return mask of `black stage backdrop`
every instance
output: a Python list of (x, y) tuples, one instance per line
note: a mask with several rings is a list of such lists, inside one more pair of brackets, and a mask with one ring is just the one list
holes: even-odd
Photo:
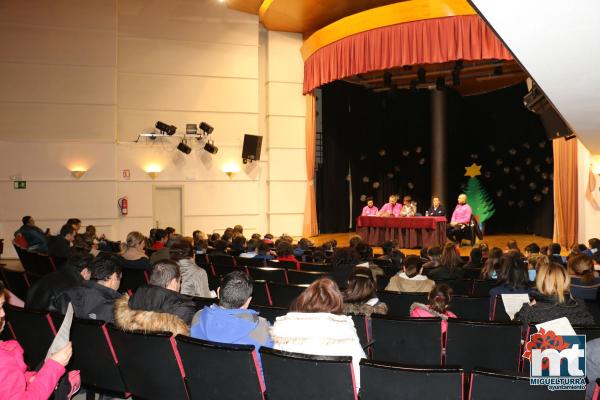
[[(317, 205), (319, 228), (322, 233), (342, 232), (354, 228), (355, 220), (365, 204), (365, 196), (373, 196), (378, 207), (384, 204), (390, 194), (412, 195), (421, 213), (429, 206), (431, 193), (430, 188), (431, 120), (429, 91), (393, 90), (377, 94), (362, 87), (338, 81), (322, 87), (322, 140), (323, 162), (316, 173)], [(448, 90), (447, 115), (447, 183), (448, 199), (443, 200), (451, 213), (457, 196), (465, 189), (467, 180), (464, 167), (475, 163), (482, 165), (480, 181), (494, 203), (496, 212), (485, 224), (485, 233), (531, 233), (551, 237), (553, 228), (552, 147), (537, 116), (525, 109), (521, 101), (527, 90), (524, 83), (482, 95), (464, 97), (452, 90)], [(350, 182), (352, 191), (350, 200)]]

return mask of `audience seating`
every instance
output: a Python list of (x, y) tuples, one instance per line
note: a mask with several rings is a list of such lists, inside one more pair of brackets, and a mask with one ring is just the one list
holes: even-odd
[(284, 284), (288, 283), (288, 277), (287, 272), (285, 269), (269, 267), (249, 267), (248, 269), (250, 277), (255, 280), (264, 280), (270, 282), (276, 282)]
[(267, 262), (263, 259), (248, 258), (240, 257), (236, 257), (235, 256), (236, 264), (240, 266), (253, 267), (265, 267)]
[(479, 278), (481, 273), (482, 268), (463, 268), (463, 269), (465, 276), (466, 279), (472, 279), (474, 280)]
[(332, 271), (332, 265), (330, 264), (315, 263), (309, 262), (300, 262), (300, 267), (302, 271), (316, 272), (329, 273)]
[(289, 307), (293, 300), (301, 294), (305, 290), (308, 285), (287, 285), (279, 283), (273, 282), (268, 282), (268, 288), (271, 300), (271, 305), (276, 306), (285, 307)]
[(210, 262), (208, 258), (208, 256), (205, 252), (205, 254), (195, 254), (195, 263), (200, 266), (208, 264), (210, 264)]
[(454, 295), (468, 295), (472, 293), (473, 285), (473, 281), (465, 279), (454, 279), (450, 280), (444, 280), (436, 281), (437, 284), (446, 284), (451, 287)]
[(57, 270), (67, 263), (67, 258), (65, 257), (49, 256), (49, 259), (52, 264), (54, 269)]
[(475, 368), (491, 368), (517, 373), (521, 357), (521, 324), (517, 322), (488, 322), (468, 321), (456, 319), (449, 319), (446, 344), (446, 365), (459, 365), (469, 371)]
[(229, 265), (224, 265), (213, 263), (212, 266), (212, 271), (213, 275), (218, 277), (222, 277), (233, 271), (241, 271), (245, 273), (247, 276), (248, 272), (246, 268), (246, 267), (233, 266)]
[(4, 283), (8, 290), (9, 290), (22, 300), (25, 300), (27, 291), (29, 287), (28, 281), (25, 273), (20, 271), (15, 271), (2, 266), (0, 269), (0, 277)]
[(122, 268), (122, 275), (120, 284), (119, 291), (123, 293), (127, 292), (132, 293), (136, 291), (139, 287), (144, 285), (148, 283), (149, 279), (147, 271), (140, 269)]
[(490, 316), (490, 298), (488, 297), (452, 296), (449, 306), (449, 310), (456, 314), (458, 318), (470, 320), (483, 321), (488, 321)]
[(534, 386), (530, 385), (530, 378), (526, 376), (513, 375), (500, 372), (494, 372), (482, 369), (477, 369), (472, 371), (470, 379), (470, 394), (468, 400), (505, 400), (508, 398), (515, 399), (538, 400), (569, 400), (574, 399), (581, 400), (585, 397), (583, 391), (552, 391), (548, 390), (547, 386)]
[(408, 367), (397, 364), (363, 359), (360, 364), (361, 380), (361, 400), (386, 400), (398, 398), (405, 400), (415, 400), (436, 399), (463, 400), (463, 386), (464, 374), (461, 368), (428, 368)]
[(232, 256), (220, 255), (216, 255), (208, 254), (209, 261), (214, 265), (216, 264), (224, 266), (236, 266), (236, 262), (234, 257)]
[(56, 270), (54, 266), (51, 261), (49, 256), (39, 253), (35, 252), (31, 252), (18, 246), (19, 245), (14, 244), (14, 247), (24, 269), (28, 273), (35, 274), (41, 276), (48, 274)]
[(194, 399), (215, 400), (235, 400), (239, 399), (258, 400), (263, 400), (264, 385), (261, 375), (256, 352), (253, 345), (240, 345), (216, 343), (192, 338), (186, 336), (178, 335), (176, 339), (177, 347), (186, 375), (190, 398)]
[(588, 309), (594, 318), (595, 324), (600, 325), (600, 304), (597, 299), (593, 301), (589, 300), (584, 301), (586, 304)]
[(111, 324), (107, 324), (109, 338), (113, 345), (123, 378), (134, 398), (141, 398), (149, 400), (178, 399), (188, 399), (187, 392), (184, 380), (185, 376), (174, 338), (170, 332), (145, 333), (140, 331), (126, 332), (116, 328)]
[(509, 316), (506, 312), (501, 295), (498, 295), (494, 301), (492, 308), (490, 312), (490, 320), (497, 321), (509, 321), (511, 320)]
[(356, 329), (359, 340), (361, 345), (367, 354), (368, 349), (370, 353), (371, 342), (371, 338), (370, 327), (371, 323), (370, 318), (363, 315), (351, 315), (353, 321)]
[(387, 276), (377, 276), (376, 281), (377, 285), (377, 289), (378, 291), (382, 291), (385, 290), (385, 289), (389, 283), (390, 278)]
[(8, 327), (13, 335), (23, 348), (25, 352), (24, 357), (27, 364), (31, 369), (35, 369), (43, 361), (56, 333), (56, 329), (50, 316), (46, 311), (42, 311), (20, 308), (5, 303), (4, 307)]
[(414, 302), (427, 303), (427, 293), (400, 293), (389, 291), (378, 291), (377, 295), (380, 300), (388, 305), (388, 316), (408, 317), (410, 312), (410, 307)]
[(290, 261), (268, 260), (270, 261), (267, 261), (267, 266), (277, 268), (296, 269), (297, 267), (296, 263), (292, 261)]
[[(572, 327), (578, 335), (586, 335), (586, 342), (593, 340), (600, 337), (600, 325), (573, 325)], [(532, 334), (537, 333), (537, 329), (535, 324), (532, 323), (528, 326), (525, 338), (527, 342)]]
[(218, 303), (218, 299), (216, 298), (208, 298), (193, 296), (188, 296), (195, 304), (198, 310), (202, 309), (206, 306), (210, 307), (213, 304)]
[(104, 322), (100, 321), (75, 318), (72, 323), (70, 336), (73, 347), (73, 354), (70, 365), (70, 369), (76, 369), (81, 371), (81, 381), (87, 392), (96, 392), (121, 398), (129, 397), (126, 387), (118, 367), (118, 361), (108, 337)]
[(439, 366), (442, 362), (442, 339), (440, 318), (395, 318), (386, 316), (372, 315), (371, 322), (372, 358), (379, 361), (394, 362), (411, 365)]
[(266, 305), (264, 306), (272, 305), (271, 297), (269, 291), (266, 281), (262, 280), (254, 280), (253, 283), (253, 289), (252, 300), (251, 300), (253, 304)]
[(287, 271), (288, 283), (293, 284), (309, 284), (326, 275), (324, 273), (316, 272), (298, 271), (294, 269), (290, 269)]
[(273, 349), (262, 347), (260, 351), (264, 376), (267, 390), (266, 395), (269, 400), (296, 400), (317, 399), (340, 400), (356, 400), (355, 381), (352, 365), (352, 357), (319, 356), (285, 352)]
[(257, 305), (251, 304), (249, 308), (259, 312), (259, 315), (267, 320), (272, 324), (274, 323), (276, 318), (280, 316), (284, 316), (288, 311), (288, 309), (283, 307), (274, 307), (262, 305)]
[(497, 281), (493, 280), (477, 280), (477, 279), (473, 281), (473, 286), (472, 295), (475, 296), (489, 296), (489, 294), (490, 290), (498, 285)]

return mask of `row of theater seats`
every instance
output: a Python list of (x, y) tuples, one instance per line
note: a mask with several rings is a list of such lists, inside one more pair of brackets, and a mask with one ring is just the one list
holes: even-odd
[[(173, 337), (170, 333), (125, 332), (99, 321), (75, 319), (71, 329), (74, 355), (68, 368), (80, 370), (83, 384), (90, 394), (95, 392), (114, 396), (153, 399), (248, 399), (265, 400), (324, 399), (357, 400), (351, 357), (327, 357), (288, 353), (266, 348), (260, 350), (262, 374), (254, 346), (221, 344), (199, 340), (184, 336)], [(485, 400), (510, 398), (525, 399), (583, 399), (583, 392), (550, 392), (544, 387), (529, 385), (529, 378), (516, 373), (515, 368), (519, 354), (520, 326), (511, 323), (485, 327), (461, 321), (450, 321), (445, 357), (442, 353), (440, 320), (397, 320), (398, 326), (394, 327), (395, 347), (377, 349), (386, 340), (377, 338), (378, 330), (389, 321), (385, 318), (373, 318), (373, 353), (375, 360), (362, 360), (360, 365), (361, 383), (360, 398), (364, 400), (397, 398), (418, 400), (432, 398)], [(62, 317), (7, 306), (8, 329), (24, 346), (28, 365), (40, 363)], [(390, 353), (398, 353), (402, 364), (379, 359)], [(486, 356), (486, 364), (468, 358), (474, 355)], [(446, 358), (446, 366), (440, 366), (441, 357)], [(427, 361), (422, 367), (407, 367)]]

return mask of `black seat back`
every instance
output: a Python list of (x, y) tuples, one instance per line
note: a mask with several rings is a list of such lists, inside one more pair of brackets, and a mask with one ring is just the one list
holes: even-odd
[(145, 333), (141, 332), (126, 332), (118, 329), (111, 324), (107, 326), (110, 339), (114, 347), (119, 364), (119, 368), (129, 391), (136, 398), (141, 398), (150, 400), (171, 399), (188, 399), (183, 378), (184, 374), (182, 365), (178, 362), (179, 358), (174, 340), (170, 332)]
[(106, 328), (103, 321), (79, 319), (75, 318), (72, 323), (70, 336), (73, 347), (73, 355), (71, 361), (70, 368), (80, 370), (82, 383), (86, 386), (94, 389), (95, 391), (119, 394), (121, 398), (127, 390), (118, 367), (118, 360), (106, 333)]
[(341, 400), (356, 400), (356, 395), (354, 385), (354, 376), (352, 370), (352, 357), (342, 357), (320, 356), (285, 352), (268, 348), (262, 347), (260, 351), (264, 376), (267, 389), (267, 396), (269, 400), (295, 400), (318, 399)]
[(261, 305), (268, 306), (272, 304), (270, 294), (268, 289), (267, 282), (263, 280), (253, 280), (253, 286), (252, 303)]
[(263, 259), (249, 258), (240, 257), (236, 257), (236, 263), (238, 266), (255, 267), (265, 267), (267, 262)]
[(226, 266), (236, 266), (236, 264), (235, 260), (233, 256), (213, 255), (209, 254), (208, 257), (210, 262), (214, 265), (216, 264)]
[(269, 267), (249, 267), (248, 269), (250, 277), (255, 280), (264, 280), (270, 282), (277, 282), (285, 284), (288, 282), (287, 273), (285, 269)]
[(572, 327), (578, 335), (586, 335), (586, 342), (596, 339), (600, 337), (600, 325), (591, 326), (576, 325)]
[(272, 306), (289, 307), (293, 300), (301, 294), (305, 290), (308, 285), (287, 285), (273, 282), (269, 282), (268, 287), (271, 298)]
[(490, 319), (494, 321), (511, 321), (510, 316), (506, 312), (501, 295), (497, 295), (494, 301), (490, 314)]
[(43, 361), (56, 333), (56, 329), (49, 314), (45, 311), (32, 310), (20, 308), (8, 304), (4, 304), (4, 309), (6, 313), (6, 320), (9, 328), (16, 339), (25, 351), (24, 358), (30, 369), (34, 369)]
[(249, 308), (258, 312), (259, 312), (259, 315), (267, 320), (272, 324), (274, 323), (276, 318), (280, 316), (286, 315), (289, 309), (282, 307), (275, 307), (263, 305), (257, 305), (251, 304)]
[(463, 295), (467, 296), (467, 295), (471, 294), (473, 286), (473, 281), (466, 279), (452, 279), (448, 280), (440, 280), (435, 283), (442, 284), (446, 284), (451, 287), (454, 295)]
[(4, 266), (0, 266), (0, 277), (3, 281), (8, 289), (9, 290), (22, 300), (25, 300), (28, 287), (28, 282), (26, 276), (24, 272), (8, 269)]
[(300, 265), (302, 271), (319, 272), (326, 273), (330, 273), (332, 270), (332, 265), (330, 264), (317, 263), (305, 262), (301, 262)]
[(373, 344), (372, 351), (372, 358), (379, 361), (394, 362), (411, 365), (441, 366), (442, 348), (441, 319), (436, 318), (396, 318), (377, 315), (371, 315), (371, 332)]
[(467, 371), (477, 368), (489, 368), (517, 372), (520, 360), (521, 330), (521, 324), (517, 322), (483, 322), (459, 320), (450, 318), (448, 324), (446, 347), (446, 365), (460, 365)]
[(121, 292), (125, 292), (129, 291), (134, 292), (141, 286), (146, 284), (148, 281), (148, 275), (147, 271), (140, 269), (126, 268), (122, 268), (122, 275), (119, 290)]
[(490, 290), (498, 285), (498, 281), (489, 279), (487, 280), (477, 280), (477, 279), (473, 281), (473, 287), (472, 296), (489, 296)]
[(225, 265), (213, 263), (212, 265), (213, 267), (214, 275), (217, 276), (221, 277), (226, 275), (231, 272), (236, 271), (241, 271), (245, 273), (246, 274), (248, 273), (246, 268), (245, 267), (241, 267), (229, 265)]
[(592, 315), (594, 319), (596, 325), (600, 325), (600, 304), (598, 303), (598, 299), (594, 300), (586, 300), (585, 302), (588, 309)]
[(560, 390), (554, 391), (549, 390), (547, 386), (539, 385), (530, 385), (530, 378), (526, 376), (520, 376), (497, 372), (482, 370), (473, 370), (471, 377), (471, 387), (469, 400), (503, 400), (510, 399), (545, 400), (582, 400), (585, 394), (580, 391), (564, 391)]
[(387, 304), (388, 308), (388, 315), (400, 317), (408, 317), (410, 313), (410, 307), (414, 302), (427, 303), (427, 293), (400, 293), (388, 291), (378, 291), (377, 295), (379, 300)]
[(441, 399), (463, 400), (463, 370), (456, 368), (412, 368), (393, 363), (386, 363), (363, 359), (360, 364), (361, 372), (361, 400), (385, 400), (397, 398), (408, 400)]
[(354, 323), (361, 346), (365, 349), (365, 354), (367, 351), (367, 347), (370, 343), (371, 333), (370, 331), (371, 327), (370, 328), (371, 323), (370, 318), (363, 315), (351, 315), (352, 319)]
[(268, 260), (270, 261), (267, 261), (267, 266), (277, 268), (296, 269), (297, 267), (295, 262), (293, 261)]
[[(264, 386), (260, 372), (257, 356), (253, 345), (236, 345), (211, 342), (178, 335), (176, 338), (177, 346), (184, 368), (191, 398), (210, 400), (263, 399)], [(233, 376), (236, 382), (232, 382)]]
[(453, 312), (458, 318), (479, 321), (488, 321), (490, 316), (490, 298), (488, 297), (452, 296), (449, 306), (449, 311)]
[(41, 254), (34, 252), (27, 252), (26, 258), (27, 262), (23, 264), (23, 266), (26, 272), (42, 276), (50, 273), (56, 270), (49, 256)]
[(310, 284), (325, 275), (324, 273), (318, 272), (299, 271), (291, 269), (287, 270), (288, 284)]

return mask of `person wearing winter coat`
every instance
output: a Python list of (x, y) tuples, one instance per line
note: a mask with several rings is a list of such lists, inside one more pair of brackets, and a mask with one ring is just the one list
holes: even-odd
[(403, 270), (391, 277), (389, 282), (385, 289), (387, 291), (414, 293), (427, 293), (431, 291), (435, 285), (435, 282), (422, 274), (423, 268), (420, 261), (420, 257), (416, 256), (408, 256), (405, 260)]
[(455, 314), (448, 310), (448, 307), (451, 301), (452, 290), (447, 284), (437, 284), (430, 292), (428, 296), (428, 304), (424, 304), (416, 302), (411, 305), (410, 310), (410, 317), (417, 318), (429, 318), (434, 317), (441, 318), (441, 331), (443, 335), (447, 332), (448, 322), (447, 323), (448, 318), (458, 318)]
[(191, 243), (185, 240), (178, 240), (170, 247), (170, 258), (179, 264), (181, 275), (181, 294), (192, 296), (208, 298), (215, 296), (211, 294), (208, 283), (208, 276), (206, 271), (195, 263), (194, 258), (193, 248)]
[(287, 314), (277, 318), (271, 330), (271, 336), (275, 349), (291, 352), (316, 355), (333, 356), (351, 356), (357, 389), (360, 387), (360, 372), (359, 361), (366, 356), (360, 344), (354, 324), (350, 316), (343, 315), (343, 298), (336, 283), (328, 278), (321, 278), (313, 283), (293, 301)]
[(369, 317), (373, 314), (378, 314), (385, 315), (388, 311), (388, 306), (383, 302), (379, 301), (376, 294), (377, 286), (370, 269), (360, 267), (354, 269), (349, 278), (347, 287), (342, 294), (344, 299), (343, 310), (345, 315), (364, 315)]
[[(45, 361), (39, 371), (28, 371), (23, 357), (24, 351), (17, 341), (13, 340), (0, 341), (0, 399), (23, 400), (46, 400), (51, 396), (60, 379), (65, 373), (65, 368), (72, 356), (72, 347), (69, 343)], [(5, 302), (4, 285), (0, 280), (0, 333), (5, 328), (5, 313), (3, 307)]]
[(528, 304), (524, 304), (520, 310), (515, 316), (515, 320), (520, 320), (523, 324), (536, 323), (541, 323), (560, 318), (566, 317), (572, 325), (593, 325), (594, 321), (593, 317), (583, 300), (575, 299), (570, 295), (570, 278), (566, 269), (558, 263), (551, 262), (548, 264), (543, 264), (539, 267), (536, 278), (535, 290), (529, 295), (534, 299)]

